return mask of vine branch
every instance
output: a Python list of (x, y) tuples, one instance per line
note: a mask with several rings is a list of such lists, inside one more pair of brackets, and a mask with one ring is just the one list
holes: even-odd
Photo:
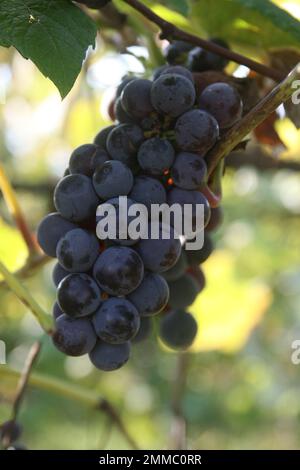
[[(43, 375), (38, 373), (32, 373), (29, 377), (28, 384), (41, 390), (56, 394), (63, 397), (80, 403), (100, 411), (106, 414), (114, 424), (133, 449), (138, 449), (138, 446), (127, 430), (123, 422), (114, 407), (103, 398), (99, 399), (99, 395), (94, 392), (81, 388), (75, 384), (66, 382), (60, 379)], [(0, 368), (0, 376), (2, 380), (6, 378), (13, 379), (19, 379), (21, 374), (18, 370), (5, 366), (7, 367)]]
[(213, 148), (208, 154), (206, 158), (208, 163), (208, 175), (210, 178), (220, 161), (228, 155), (231, 151), (235, 149), (240, 142), (254, 129), (260, 124), (283, 103), (289, 100), (295, 91), (295, 90), (292, 86), (293, 82), (300, 79), (300, 64), (298, 64), (281, 83), (280, 83), (242, 118), (236, 125), (231, 128)]
[(284, 76), (279, 70), (269, 67), (255, 61), (233, 51), (222, 47), (210, 41), (205, 40), (194, 35), (186, 32), (167, 21), (162, 18), (141, 2), (138, 0), (122, 0), (126, 3), (139, 12), (151, 22), (156, 24), (161, 29), (161, 38), (166, 39), (171, 38), (188, 42), (201, 47), (211, 52), (224, 57), (236, 63), (241, 64), (262, 75), (277, 81), (283, 80)]

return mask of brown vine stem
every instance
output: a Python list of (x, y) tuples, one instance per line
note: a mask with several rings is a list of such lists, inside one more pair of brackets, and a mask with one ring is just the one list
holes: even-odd
[[(85, 405), (93, 409), (99, 410), (106, 414), (133, 449), (139, 449), (135, 441), (129, 433), (126, 428), (118, 413), (112, 405), (108, 403), (106, 399), (102, 398), (99, 399), (99, 395), (96, 392), (84, 389), (74, 383), (67, 382), (60, 379), (36, 373), (32, 373), (29, 377), (28, 382), (29, 385), (49, 393), (53, 393), (68, 399)], [(18, 370), (13, 369), (8, 366), (0, 368), (0, 376), (1, 380), (8, 379), (19, 379), (21, 374)]]
[(277, 81), (283, 80), (284, 76), (281, 72), (273, 68), (264, 65), (237, 53), (222, 47), (210, 41), (205, 40), (194, 35), (186, 32), (167, 21), (162, 18), (141, 2), (138, 0), (122, 0), (126, 3), (139, 12), (149, 20), (157, 25), (161, 30), (161, 38), (168, 39), (170, 38), (185, 41), (194, 44), (214, 53), (224, 57), (239, 64), (241, 64), (262, 75)]
[(289, 100), (295, 91), (292, 85), (296, 80), (300, 80), (300, 64), (298, 64), (281, 83), (280, 83), (267, 95), (246, 115), (233, 127), (229, 130), (207, 155), (208, 169), (208, 176), (211, 176), (221, 159), (225, 158), (246, 136), (260, 124), (283, 103)]
[(171, 406), (173, 417), (171, 425), (170, 440), (170, 448), (176, 450), (184, 450), (187, 448), (186, 435), (186, 429), (187, 425), (183, 410), (182, 403), (185, 391), (189, 364), (189, 355), (186, 353), (179, 353), (177, 359), (177, 363), (173, 387)]

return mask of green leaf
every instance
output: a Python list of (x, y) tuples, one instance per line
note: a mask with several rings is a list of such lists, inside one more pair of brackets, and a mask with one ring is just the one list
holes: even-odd
[(72, 87), (81, 69), (88, 47), (95, 44), (96, 26), (82, 11), (68, 0), (0, 0), (0, 45), (7, 47), (13, 46), (26, 58), (32, 60), (43, 74), (51, 79), (59, 90), (62, 97), (65, 97)]
[(295, 47), (300, 49), (300, 22), (282, 9), (278, 7), (269, 0), (214, 0), (212, 3), (205, 0), (188, 0), (191, 7), (191, 19), (194, 25), (194, 30), (199, 28), (206, 32), (208, 36), (215, 36), (223, 38), (239, 46), (244, 46), (252, 49), (254, 53), (261, 53), (265, 50), (290, 46)]
[(162, 2), (161, 3), (166, 5), (167, 7), (180, 13), (185, 16), (188, 14), (188, 9), (189, 11), (188, 5), (186, 0), (165, 0)]

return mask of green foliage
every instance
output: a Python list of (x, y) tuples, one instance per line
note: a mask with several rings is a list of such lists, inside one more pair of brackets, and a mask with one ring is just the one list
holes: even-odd
[(191, 19), (196, 27), (202, 29), (210, 36), (216, 36), (221, 37), (238, 46), (244, 46), (252, 49), (254, 53), (264, 52), (262, 49), (268, 49), (291, 46), (292, 47), (300, 48), (300, 31), (299, 22), (285, 11), (278, 7), (268, 0), (216, 0), (213, 2), (208, 2), (204, 0), (190, 0), (191, 12)]
[(24, 57), (32, 60), (43, 74), (51, 79), (60, 91), (61, 96), (65, 97), (72, 87), (80, 71), (88, 47), (95, 44), (96, 27), (90, 19), (78, 8), (67, 0), (3, 0), (0, 4), (0, 44), (5, 47), (14, 46)]

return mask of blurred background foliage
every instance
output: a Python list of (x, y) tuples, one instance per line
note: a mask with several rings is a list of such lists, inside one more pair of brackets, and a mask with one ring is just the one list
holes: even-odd
[[(208, 286), (191, 308), (199, 324), (199, 333), (190, 355), (190, 365), (183, 405), (188, 423), (188, 444), (190, 448), (274, 448), (299, 449), (300, 431), (300, 409), (299, 392), (300, 368), (291, 363), (292, 341), (300, 338), (300, 253), (299, 244), (300, 222), (300, 172), (285, 170), (262, 172), (250, 166), (227, 170), (224, 180), (224, 223), (215, 236), (216, 250), (204, 266)], [(118, 32), (99, 17), (101, 32), (98, 36), (96, 50), (90, 52), (79, 77), (70, 94), (62, 101), (54, 85), (43, 77), (32, 63), (23, 59), (15, 50), (0, 48), (0, 79), (3, 101), (0, 107), (0, 159), (14, 187), (31, 228), (35, 230), (39, 220), (52, 209), (52, 189), (67, 165), (69, 155), (74, 147), (91, 141), (100, 128), (110, 123), (107, 110), (115, 88), (127, 72), (150, 75), (153, 68), (161, 62), (160, 48), (168, 43), (154, 41), (152, 31), (145, 32), (140, 18), (134, 12), (130, 17), (129, 26)], [(21, 368), (31, 344), (37, 337), (43, 341), (42, 353), (36, 369), (39, 373), (67, 379), (109, 398), (118, 409), (132, 435), (136, 438), (141, 448), (153, 449), (168, 447), (172, 418), (170, 405), (175, 374), (177, 356), (161, 348), (153, 334), (150, 340), (133, 348), (133, 358), (123, 370), (108, 374), (95, 372), (86, 358), (66, 358), (54, 349), (26, 308), (1, 284), (0, 289), (0, 338), (7, 343), (8, 362), (12, 367)], [(30, 387), (21, 415), (24, 431), (24, 442), (32, 449), (72, 449), (127, 448), (127, 444), (116, 429), (112, 428), (105, 415), (52, 393)], [(0, 197), (0, 258), (11, 271), (21, 268), (26, 260), (26, 247), (4, 203)], [(176, 24), (200, 34), (214, 32), (218, 24), (204, 23), (201, 8), (212, 9), (216, 2), (193, 2), (191, 21), (187, 18), (185, 8), (186, 2), (147, 2), (159, 13)], [(275, 125), (284, 147), (263, 149), (267, 154), (278, 153), (282, 159), (300, 161), (300, 131), (283, 114)], [(41, 305), (50, 312), (55, 298), (55, 291), (51, 279), (52, 262), (24, 281), (27, 288)], [(1, 376), (0, 368), (0, 422), (7, 418), (16, 383)], [(300, 1), (274, 1), (300, 20)], [(144, 34), (133, 47), (131, 26), (138, 35), (141, 28)], [(255, 57), (251, 41), (244, 47), (238, 36), (239, 49), (246, 53), (251, 49)], [(258, 147), (254, 140), (246, 151), (255, 153)], [(296, 40), (294, 35), (286, 33), (287, 46)], [(234, 24), (244, 26), (241, 11)], [(256, 52), (265, 53), (264, 45), (256, 43)], [(228, 39), (228, 24), (224, 24), (224, 37)], [(235, 46), (234, 30), (229, 38)]]

